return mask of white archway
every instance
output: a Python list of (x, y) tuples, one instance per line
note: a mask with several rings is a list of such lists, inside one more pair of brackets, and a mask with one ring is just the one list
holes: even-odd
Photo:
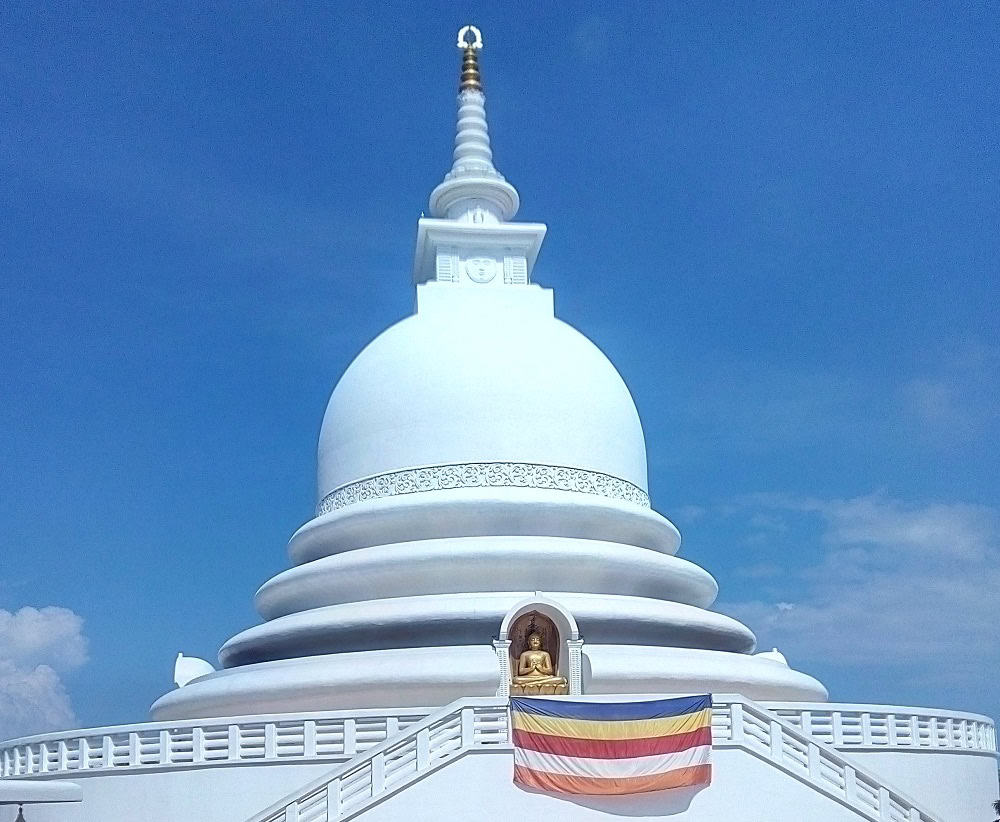
[(501, 680), (497, 692), (498, 696), (509, 697), (511, 682), (510, 648), (511, 642), (509, 633), (516, 620), (526, 614), (534, 611), (550, 619), (559, 632), (562, 658), (567, 660), (566, 676), (568, 681), (570, 695), (578, 695), (582, 693), (582, 649), (583, 643), (575, 617), (564, 605), (540, 592), (520, 601), (510, 608), (501, 623), (498, 636), (494, 643), (501, 672)]

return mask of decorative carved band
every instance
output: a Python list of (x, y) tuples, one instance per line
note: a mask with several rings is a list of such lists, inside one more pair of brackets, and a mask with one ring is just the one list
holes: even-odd
[(317, 508), (317, 516), (366, 500), (428, 491), (472, 487), (518, 487), (551, 489), (590, 494), (628, 502), (644, 507), (651, 507), (648, 494), (630, 482), (599, 472), (581, 469), (539, 464), (500, 462), (486, 462), (435, 466), (397, 471), (350, 483), (335, 490), (322, 499)]

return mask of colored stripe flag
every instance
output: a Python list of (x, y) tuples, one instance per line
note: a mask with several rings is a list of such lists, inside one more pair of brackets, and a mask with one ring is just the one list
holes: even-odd
[(711, 782), (711, 695), (638, 702), (583, 702), (530, 698), (510, 699), (514, 750), (514, 782), (522, 786), (557, 793), (586, 794), (628, 794), (706, 784)]

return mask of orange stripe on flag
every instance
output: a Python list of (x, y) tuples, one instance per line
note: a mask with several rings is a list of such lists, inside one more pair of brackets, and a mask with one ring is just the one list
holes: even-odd
[(550, 792), (591, 795), (621, 795), (708, 784), (711, 782), (712, 767), (709, 763), (667, 771), (663, 773), (637, 777), (606, 778), (573, 776), (540, 771), (515, 765), (513, 782), (522, 786)]

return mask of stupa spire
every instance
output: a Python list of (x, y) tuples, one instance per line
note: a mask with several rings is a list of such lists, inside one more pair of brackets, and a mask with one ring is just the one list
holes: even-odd
[(480, 29), (467, 24), (459, 31), (457, 46), (463, 51), (458, 100), (457, 127), (452, 167), (441, 184), (436, 187), (430, 196), (430, 211), (433, 216), (477, 223), (495, 223), (511, 220), (520, 205), (516, 189), (495, 169), (490, 142), (478, 53), (484, 47)]

